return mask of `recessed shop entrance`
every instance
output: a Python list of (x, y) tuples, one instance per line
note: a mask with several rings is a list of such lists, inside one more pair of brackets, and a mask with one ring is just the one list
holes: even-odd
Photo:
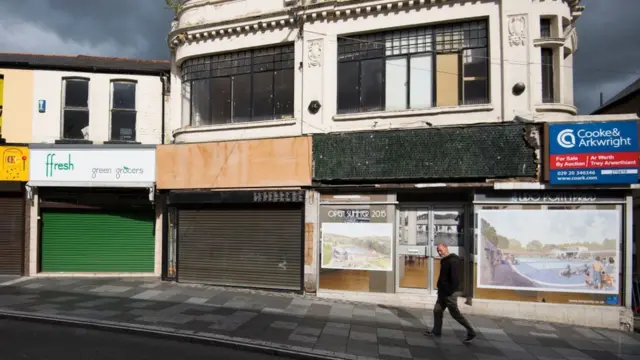
[(464, 284), (464, 278), (467, 253), (465, 242), (466, 215), (463, 206), (401, 206), (398, 211), (396, 251), (396, 291), (400, 293), (414, 293), (437, 294), (437, 288), (436, 284), (440, 271), (440, 258), (436, 250), (436, 245), (443, 243), (448, 245), (450, 252), (461, 256), (460, 271), (461, 284)]

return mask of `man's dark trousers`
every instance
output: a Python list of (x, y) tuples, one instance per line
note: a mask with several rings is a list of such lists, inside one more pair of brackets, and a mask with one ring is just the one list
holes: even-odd
[(433, 333), (439, 335), (442, 333), (443, 317), (445, 309), (448, 309), (451, 316), (466, 329), (469, 335), (475, 335), (475, 332), (471, 325), (461, 313), (457, 301), (458, 297), (457, 293), (449, 296), (440, 296), (440, 294), (434, 307), (434, 322)]

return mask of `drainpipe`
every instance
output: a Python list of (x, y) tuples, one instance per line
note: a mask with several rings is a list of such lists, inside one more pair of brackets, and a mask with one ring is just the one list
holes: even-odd
[(161, 140), (160, 144), (165, 144), (165, 132), (166, 126), (165, 122), (166, 118), (165, 113), (166, 112), (165, 107), (165, 90), (167, 82), (166, 74), (162, 73), (160, 77), (161, 83), (162, 83), (161, 92)]
[[(506, 121), (505, 115), (505, 110), (506, 106), (505, 101), (506, 98), (505, 93), (505, 83), (506, 79), (505, 68), (505, 63), (504, 59), (505, 55), (504, 27), (504, 8), (503, 1), (499, 1), (499, 14), (500, 34), (499, 38), (501, 51), (500, 61), (501, 77), (500, 75), (501, 81), (500, 85), (501, 91), (501, 123)], [(492, 62), (488, 59), (489, 65)]]

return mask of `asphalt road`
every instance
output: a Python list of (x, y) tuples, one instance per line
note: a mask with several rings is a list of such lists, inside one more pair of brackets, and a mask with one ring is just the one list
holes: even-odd
[(181, 359), (196, 360), (227, 359), (266, 360), (285, 359), (253, 352), (244, 352), (222, 347), (156, 338), (139, 335), (119, 333), (89, 329), (76, 328), (58, 325), (0, 319), (0, 360), (130, 360), (176, 360)]

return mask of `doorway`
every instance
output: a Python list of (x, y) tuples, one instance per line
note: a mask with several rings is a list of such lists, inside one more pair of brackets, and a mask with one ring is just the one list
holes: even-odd
[(397, 292), (406, 293), (419, 293), (435, 295), (437, 291), (437, 281), (440, 271), (440, 258), (436, 250), (436, 245), (443, 243), (448, 245), (450, 252), (460, 256), (460, 276), (461, 286), (465, 285), (465, 267), (466, 263), (465, 236), (465, 215), (463, 207), (422, 206), (418, 207), (401, 207), (399, 210), (397, 226), (396, 261), (396, 276)]

